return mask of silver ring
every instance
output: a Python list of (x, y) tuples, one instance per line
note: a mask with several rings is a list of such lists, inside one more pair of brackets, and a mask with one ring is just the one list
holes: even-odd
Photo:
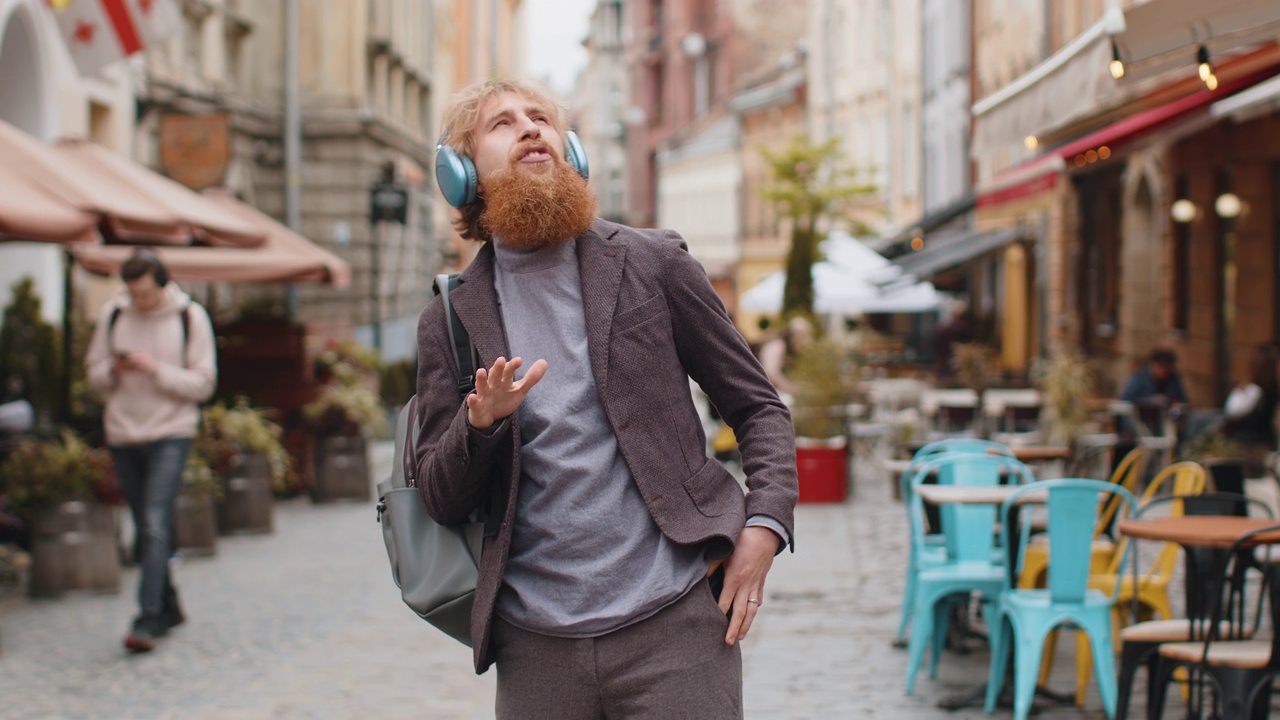
[(755, 604), (759, 606), (761, 604), (759, 600), (752, 598), (750, 598), (746, 601), (749, 603)]

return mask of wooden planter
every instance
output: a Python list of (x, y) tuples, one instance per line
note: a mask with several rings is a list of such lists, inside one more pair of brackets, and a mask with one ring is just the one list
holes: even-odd
[(184, 556), (210, 556), (216, 554), (216, 541), (218, 532), (217, 515), (214, 500), (208, 492), (184, 488), (177, 496), (175, 503), (174, 528), (176, 546)]
[(54, 595), (69, 591), (84, 590), (101, 593), (117, 593), (120, 588), (120, 563), (114, 517), (110, 506), (74, 501), (45, 508), (35, 514), (31, 524), (32, 563), (30, 581), (30, 593), (37, 596)]
[(312, 493), (313, 501), (320, 503), (343, 499), (368, 501), (372, 498), (366, 439), (361, 435), (348, 436), (320, 436), (315, 439), (315, 464), (314, 469), (315, 483)]
[(240, 463), (222, 476), (223, 497), (217, 504), (217, 524), (219, 534), (264, 534), (273, 532), (273, 494), (270, 466), (265, 455), (255, 453), (244, 454)]
[(842, 437), (824, 440), (796, 437), (796, 457), (799, 487), (799, 503), (844, 502), (849, 495), (847, 441)]

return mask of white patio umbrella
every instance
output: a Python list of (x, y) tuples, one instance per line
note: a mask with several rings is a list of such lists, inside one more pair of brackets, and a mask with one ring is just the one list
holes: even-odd
[[(932, 284), (925, 282), (904, 286), (889, 285), (886, 289), (876, 286), (894, 275), (895, 268), (889, 260), (846, 233), (833, 231), (820, 247), (827, 259), (812, 265), (814, 287), (814, 311), (821, 314), (894, 313), (915, 313), (933, 311), (941, 305), (941, 298)], [(781, 309), (785, 275), (782, 270), (767, 276), (759, 283), (740, 295), (739, 304), (744, 310), (759, 312), (775, 312)]]

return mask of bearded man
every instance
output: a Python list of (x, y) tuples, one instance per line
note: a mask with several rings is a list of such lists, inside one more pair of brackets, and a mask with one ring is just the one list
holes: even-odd
[[(456, 225), (464, 237), (485, 243), (449, 297), (479, 354), (474, 393), (461, 399), (441, 301), (431, 303), (420, 316), (416, 471), (423, 500), (431, 516), (443, 524), (462, 524), (478, 509), (488, 518), (471, 625), (476, 672), (496, 663), (498, 719), (740, 718), (742, 714), (741, 646), (764, 602), (765, 581), (774, 556), (791, 542), (797, 489), (791, 417), (681, 238), (673, 231), (638, 230), (595, 218), (595, 199), (579, 169), (562, 110), (545, 93), (527, 84), (492, 80), (463, 90), (446, 109), (441, 150), (452, 164), (474, 162), (474, 174), (438, 175), (447, 198), (461, 206)], [(738, 437), (747, 493), (722, 465), (706, 456), (707, 443), (690, 393), (689, 378), (698, 383)], [(456, 180), (476, 183), (456, 195)]]

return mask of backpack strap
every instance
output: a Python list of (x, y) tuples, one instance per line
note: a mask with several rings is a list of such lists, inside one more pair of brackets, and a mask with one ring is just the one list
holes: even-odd
[[(190, 311), (191, 307), (189, 303), (179, 315), (181, 324), (183, 349), (182, 354), (182, 368), (188, 368), (189, 359)], [(108, 351), (114, 355), (113, 331), (122, 311), (122, 307), (115, 306), (108, 319), (107, 334)]]
[(474, 391), (475, 375), (479, 362), (478, 352), (450, 301), (449, 292), (460, 284), (458, 272), (450, 274), (440, 274), (435, 277), (435, 293), (441, 296), (447, 315), (447, 329), (458, 371), (458, 390), (464, 399)]
[(416, 394), (409, 399), (408, 420), (405, 431), (406, 435), (404, 439), (402, 459), (405, 487), (416, 487), (415, 467), (416, 459), (416, 438), (418, 427), (418, 398)]

